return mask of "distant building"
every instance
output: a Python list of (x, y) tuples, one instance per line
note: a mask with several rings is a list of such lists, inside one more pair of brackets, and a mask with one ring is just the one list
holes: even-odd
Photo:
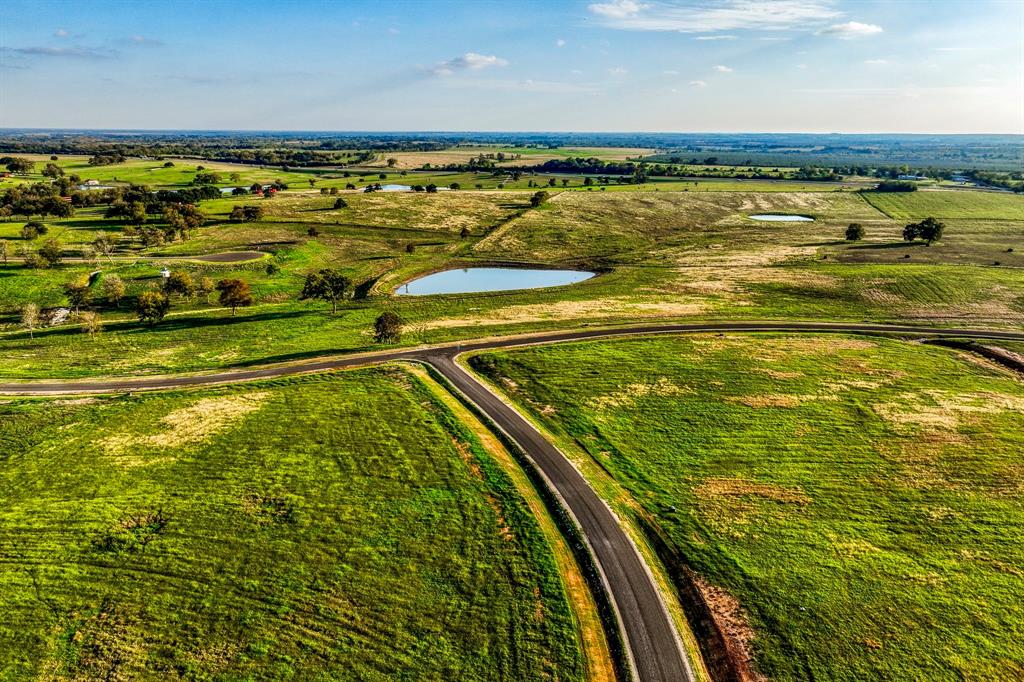
[(165, 278), (165, 279), (169, 278), (171, 273), (169, 269), (165, 267), (160, 271), (161, 277)]
[(913, 175), (906, 174), (902, 174), (898, 176), (898, 180), (916, 181), (925, 180), (929, 179), (925, 176)]
[(98, 180), (92, 179), (88, 179), (88, 180), (83, 181), (82, 186), (86, 187), (91, 186), (97, 186), (100, 184)]

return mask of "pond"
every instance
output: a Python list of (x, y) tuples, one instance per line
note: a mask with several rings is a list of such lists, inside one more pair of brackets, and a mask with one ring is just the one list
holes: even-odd
[(808, 216), (798, 215), (776, 214), (755, 214), (748, 217), (754, 220), (773, 222), (810, 222), (814, 221), (814, 218)]
[(381, 191), (390, 192), (409, 191), (413, 188), (409, 185), (397, 184), (385, 184), (381, 186)]
[(532, 269), (489, 267), (479, 267), (444, 271), (424, 276), (399, 287), (396, 293), (402, 295), (421, 295), (486, 292), (541, 288), (573, 284), (593, 277), (595, 273), (585, 271)]

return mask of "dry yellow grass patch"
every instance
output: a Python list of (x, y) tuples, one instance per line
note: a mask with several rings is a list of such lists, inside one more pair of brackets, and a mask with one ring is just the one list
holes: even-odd
[[(228, 426), (242, 417), (257, 410), (270, 394), (265, 391), (245, 394), (213, 397), (201, 399), (192, 405), (169, 413), (159, 421), (166, 428), (158, 433), (147, 435), (125, 433), (111, 435), (98, 442), (109, 455), (120, 456), (135, 445), (154, 448), (173, 448), (204, 441), (225, 430)], [(128, 466), (163, 461), (168, 458), (157, 459), (127, 458), (123, 463)]]
[(798, 378), (804, 376), (803, 373), (795, 371), (781, 371), (763, 367), (758, 367), (753, 369), (755, 371), (764, 374), (772, 378), (780, 380)]
[(660, 377), (657, 381), (650, 383), (634, 383), (624, 386), (612, 393), (591, 399), (590, 406), (600, 410), (630, 406), (644, 397), (651, 396), (669, 397), (692, 392), (689, 387), (679, 386), (666, 377)]
[(802, 507), (812, 503), (811, 498), (801, 490), (757, 482), (742, 478), (709, 478), (693, 490), (698, 502), (698, 508), (704, 520), (717, 531), (735, 537), (743, 537), (741, 527), (750, 523), (757, 517), (767, 513), (780, 514), (786, 506)]
[(624, 297), (579, 301), (562, 301), (546, 304), (527, 304), (510, 306), (489, 311), (486, 315), (471, 317), (445, 318), (427, 322), (417, 326), (421, 330), (475, 326), (488, 326), (558, 320), (617, 317), (624, 316), (650, 318), (695, 316), (706, 312), (706, 305), (699, 303), (664, 301), (637, 302)]
[(1006, 410), (1024, 412), (1024, 397), (992, 392), (978, 392), (955, 394), (940, 390), (928, 390), (920, 393), (904, 393), (899, 395), (900, 402), (877, 403), (872, 406), (877, 415), (896, 427), (912, 427), (929, 429), (956, 430), (965, 419), (975, 415), (994, 414)]
[(767, 394), (763, 395), (730, 396), (725, 399), (729, 402), (739, 403), (754, 408), (787, 408), (796, 407), (804, 403), (817, 400), (836, 400), (836, 396), (822, 395), (806, 395)]

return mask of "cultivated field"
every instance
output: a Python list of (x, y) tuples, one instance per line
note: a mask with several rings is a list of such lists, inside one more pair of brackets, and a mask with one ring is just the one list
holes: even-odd
[(1020, 600), (1024, 555), (1019, 538), (1024, 480), (1018, 454), (1024, 450), (1024, 385), (1014, 373), (960, 351), (885, 339), (767, 336), (705, 336), (584, 343), (478, 355), (472, 363), (553, 435), (625, 517), (651, 519), (699, 577), (697, 584), (731, 638), (769, 679), (1014, 679), (1024, 675), (1024, 651), (1016, 634), (1024, 623)]
[(0, 520), (0, 609), (0, 677), (6, 679), (279, 678), (491, 680), (508, 679), (583, 680), (579, 637), (550, 548), (521, 495), (476, 439), (415, 377), (393, 367), (316, 378), (189, 393), (55, 401), (8, 401), (0, 407), (0, 487), (5, 491)]

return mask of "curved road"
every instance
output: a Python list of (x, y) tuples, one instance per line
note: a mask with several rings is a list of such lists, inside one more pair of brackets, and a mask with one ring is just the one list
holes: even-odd
[(896, 325), (782, 322), (713, 323), (648, 325), (525, 335), (418, 348), (322, 358), (234, 371), (176, 376), (77, 381), (50, 380), (0, 383), (0, 394), (45, 395), (153, 390), (240, 382), (348, 368), (391, 361), (408, 360), (430, 364), (522, 449), (580, 530), (594, 558), (619, 625), (632, 675), (643, 682), (675, 682), (695, 678), (661, 593), (646, 563), (610, 507), (596, 494), (572, 463), (525, 418), (456, 362), (456, 356), (466, 352), (628, 335), (691, 332), (744, 332), (767, 331), (826, 333), (885, 333), (977, 339), (1024, 340), (1024, 332), (934, 328)]

